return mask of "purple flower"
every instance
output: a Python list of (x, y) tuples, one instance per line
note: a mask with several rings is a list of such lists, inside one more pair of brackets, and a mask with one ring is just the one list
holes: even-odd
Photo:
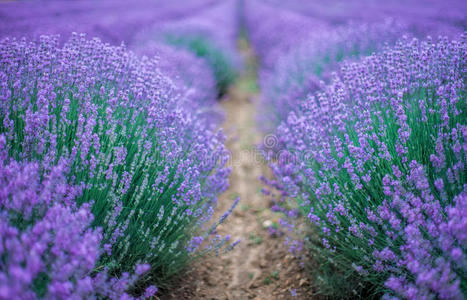
[(150, 270), (150, 265), (148, 264), (141, 264), (136, 266), (135, 273), (140, 276), (144, 274)]
[(153, 285), (152, 285), (148, 287), (147, 287), (144, 293), (144, 297), (149, 298), (155, 296), (155, 295), (158, 291), (158, 288)]

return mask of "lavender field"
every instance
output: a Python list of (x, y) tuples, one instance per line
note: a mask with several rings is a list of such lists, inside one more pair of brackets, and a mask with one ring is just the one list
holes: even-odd
[(26, 0), (0, 2), (0, 299), (434, 299), (467, 299), (467, 2), (463, 0), (306, 0), (133, 0)]

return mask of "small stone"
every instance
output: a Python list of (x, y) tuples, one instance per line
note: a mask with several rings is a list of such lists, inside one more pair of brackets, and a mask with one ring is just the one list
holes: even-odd
[(263, 227), (266, 228), (268, 228), (273, 225), (273, 222), (270, 220), (265, 220), (263, 223)]

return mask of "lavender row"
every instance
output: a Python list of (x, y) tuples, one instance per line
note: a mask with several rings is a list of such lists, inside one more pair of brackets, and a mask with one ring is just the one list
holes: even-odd
[(314, 18), (321, 18), (332, 24), (341, 25), (348, 23), (350, 21), (368, 23), (378, 22), (387, 18), (392, 18), (399, 22), (404, 22), (415, 36), (423, 38), (429, 35), (436, 37), (440, 35), (451, 37), (456, 37), (464, 31), (467, 27), (467, 19), (464, 12), (467, 10), (467, 5), (465, 1), (461, 0), (449, 0), (445, 1), (431, 0), (414, 0), (404, 1), (400, 0), (386, 1), (363, 1), (359, 0), (343, 1), (306, 1), (292, 0), (287, 2), (274, 0), (262, 0), (266, 2), (282, 9), (293, 11), (303, 16)]
[(293, 47), (315, 33), (329, 27), (328, 23), (318, 18), (313, 18), (300, 15), (292, 11), (279, 9), (277, 6), (272, 5), (260, 0), (254, 0), (252, 1), (242, 1), (242, 19), (244, 22), (245, 30), (249, 40), (258, 57), (260, 68), (268, 70), (273, 68), (277, 59), (281, 54), (285, 53)]
[(194, 15), (219, 2), (215, 0), (203, 0), (199, 1), (179, 0), (169, 2), (157, 0), (153, 1), (143, 0), (129, 1), (57, 1), (40, 1), (28, 2), (18, 1), (0, 4), (0, 37), (37, 38), (45, 34), (60, 34), (62, 42), (67, 40), (72, 32), (83, 32), (92, 37), (98, 37), (104, 41), (118, 46), (123, 42), (127, 45), (133, 46), (134, 36), (158, 23), (184, 18)]
[[(211, 219), (219, 193), (226, 189), (229, 169), (225, 167), (228, 157), (222, 132), (216, 132), (206, 118), (201, 105), (193, 111), (185, 104), (189, 88), (176, 87), (177, 81), (160, 71), (169, 68), (155, 58), (139, 57), (121, 46), (117, 47), (76, 34), (62, 45), (57, 37), (43, 36), (36, 42), (4, 38), (0, 43), (0, 92), (1, 192), (0, 201), (3, 246), (0, 295), (21, 295), (25, 298), (54, 297), (59, 299), (105, 297), (149, 297), (166, 284), (168, 278), (182, 269), (196, 256), (228, 246), (228, 238), (215, 235), (215, 227), (206, 227), (206, 222)], [(33, 256), (25, 256), (32, 249)], [(63, 222), (68, 224), (62, 231)]]
[(273, 132), (281, 122), (286, 120), (290, 112), (300, 109), (300, 103), (306, 100), (308, 94), (312, 94), (324, 88), (331, 79), (333, 73), (339, 70), (339, 64), (343, 61), (355, 61), (383, 48), (387, 44), (393, 44), (407, 32), (406, 25), (387, 19), (386, 21), (370, 24), (351, 23), (347, 25), (321, 30), (314, 30), (313, 36), (306, 39), (302, 42), (294, 45), (291, 49), (277, 58), (274, 68), (261, 70), (259, 75), (260, 85), (264, 91), (260, 105), (260, 112), (258, 120), (265, 132)]
[[(357, 62), (347, 62), (332, 78), (330, 84), (301, 102), (298, 109), (290, 114), (276, 131), (282, 151), (270, 163), (277, 180), (269, 183), (281, 190), (283, 196), (273, 209), (285, 212), (288, 217), (281, 222), (298, 240), (290, 241), (293, 251), (305, 247), (319, 267), (315, 271), (315, 283), (320, 293), (335, 297), (373, 297), (413, 299), (464, 299), (467, 293), (467, 241), (465, 233), (467, 226), (466, 204), (467, 200), (467, 112), (466, 63), (467, 51), (466, 36), (462, 35), (453, 41), (443, 38), (437, 41), (406, 38), (378, 54), (374, 54)], [(305, 220), (308, 227), (302, 228), (300, 220)]]
[[(231, 82), (239, 61), (235, 53), (236, 23), (237, 19), (232, 11), (235, 1), (221, 2), (214, 0), (192, 1), (173, 1), (169, 3), (158, 1), (138, 0), (131, 3), (123, 1), (43, 1), (31, 3), (17, 2), (0, 5), (0, 37), (27, 37), (35, 40), (44, 34), (59, 34), (61, 43), (66, 41), (73, 32), (82, 32), (91, 37), (97, 37), (114, 45), (126, 44), (134, 51), (151, 57), (156, 55), (164, 62), (160, 64), (162, 71), (175, 80), (180, 93), (184, 93), (186, 98), (195, 102), (195, 106), (200, 103), (204, 107), (209, 107), (217, 96), (216, 85), (212, 86), (212, 71), (219, 77), (227, 77), (226, 82), (221, 84), (224, 90)], [(196, 29), (185, 34), (203, 35), (203, 38), (208, 39), (208, 46), (215, 49), (201, 55), (192, 49), (192, 58), (186, 51), (173, 49), (164, 46), (166, 42), (161, 40), (154, 32), (154, 28), (166, 27), (168, 23), (173, 25), (178, 24), (176, 28)], [(220, 119), (219, 109), (214, 106), (214, 112), (205, 113), (213, 119)], [(182, 64), (191, 67), (187, 70), (178, 66)], [(223, 66), (225, 70), (218, 71), (218, 65)], [(220, 64), (214, 60), (221, 56)], [(197, 56), (202, 56), (200, 60)]]
[(175, 19), (170, 22), (155, 23), (152, 27), (140, 33), (136, 40), (138, 43), (138, 48), (147, 53), (152, 48), (151, 44), (155, 42), (170, 45), (176, 48), (191, 52), (195, 55), (205, 60), (214, 73), (214, 77), (216, 81), (216, 86), (220, 94), (225, 93), (228, 87), (233, 81), (237, 72), (241, 66), (241, 62), (236, 50), (236, 44), (238, 33), (237, 1), (233, 0), (229, 0), (213, 5), (197, 14), (187, 18)]
[(355, 60), (379, 50), (387, 43), (393, 44), (404, 35), (425, 37), (427, 33), (436, 36), (440, 34), (458, 37), (465, 27), (465, 20), (456, 11), (462, 8), (463, 4), (458, 1), (451, 3), (439, 3), (427, 7), (416, 1), (409, 1), (408, 5), (402, 5), (397, 1), (386, 4), (366, 3), (359, 1), (333, 1), (304, 3), (296, 1), (283, 2), (262, 0), (244, 2), (244, 18), (247, 32), (260, 61), (260, 72), (259, 77), (260, 85), (264, 93), (260, 107), (259, 123), (265, 132), (273, 132), (280, 122), (286, 120), (288, 114), (291, 110), (298, 109), (298, 103), (306, 99), (307, 94), (315, 92), (327, 84), (332, 73), (338, 71), (340, 62), (346, 60)]
[[(466, 269), (467, 245), (464, 232), (467, 228), (466, 201), (467, 134), (466, 119), (466, 36), (459, 37), (465, 23), (457, 12), (462, 3), (438, 3), (431, 8), (453, 5), (449, 11), (426, 8), (414, 0), (408, 6), (392, 3), (369, 3), (362, 9), (362, 1), (305, 3), (301, 2), (253, 1), (245, 4), (245, 23), (250, 38), (260, 60), (260, 83), (264, 94), (260, 107), (260, 127), (275, 134), (274, 145), (265, 140), (266, 155), (276, 180), (266, 182), (281, 193), (273, 210), (283, 212), (286, 217), (280, 222), (287, 233), (286, 242), (295, 255), (306, 249), (305, 259), (311, 259), (315, 285), (319, 293), (331, 297), (375, 297), (411, 299), (464, 299), (467, 293)], [(410, 36), (436, 35), (440, 33), (456, 37), (454, 42), (444, 38), (437, 42), (413, 40)], [(388, 16), (394, 19), (381, 23)]]

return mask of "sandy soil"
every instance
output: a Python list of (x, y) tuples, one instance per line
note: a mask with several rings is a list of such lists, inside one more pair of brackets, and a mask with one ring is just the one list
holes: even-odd
[(190, 270), (180, 278), (182, 284), (164, 299), (308, 299), (311, 289), (306, 277), (297, 260), (290, 255), (280, 237), (271, 236), (264, 225), (277, 222), (280, 216), (270, 211), (270, 200), (261, 193), (262, 184), (259, 179), (260, 175), (269, 173), (268, 167), (262, 161), (260, 153), (256, 149), (262, 141), (262, 136), (255, 126), (255, 99), (259, 98), (255, 85), (255, 73), (254, 60), (251, 51), (242, 44), (241, 49), (247, 59), (247, 67), (221, 104), (226, 113), (226, 118), (223, 127), (228, 137), (227, 145), (232, 157), (230, 164), (232, 171), (230, 178), (230, 188), (219, 198), (218, 216), (230, 207), (236, 196), (240, 196), (240, 203), (229, 218), (219, 227), (219, 234), (230, 234), (233, 240), (241, 239), (242, 241), (234, 250), (216, 257), (209, 257), (201, 260)]

